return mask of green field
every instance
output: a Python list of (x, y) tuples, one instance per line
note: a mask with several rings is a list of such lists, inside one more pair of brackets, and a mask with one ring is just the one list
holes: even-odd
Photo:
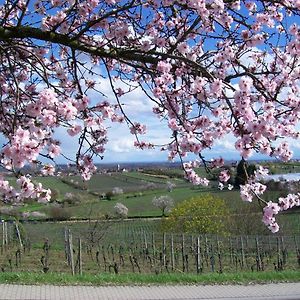
[(300, 162), (296, 161), (292, 161), (292, 162), (281, 163), (277, 162), (267, 162), (263, 164), (269, 169), (269, 170), (271, 174), (279, 174), (296, 173), (300, 173)]
[[(152, 204), (153, 198), (163, 195), (167, 195), (173, 198), (175, 205), (182, 201), (208, 192), (223, 199), (228, 207), (233, 218), (237, 218), (237, 223), (242, 222), (246, 233), (250, 232), (257, 229), (260, 233), (266, 233), (264, 225), (261, 224), (261, 209), (257, 203), (246, 203), (240, 200), (239, 191), (235, 190), (229, 191), (225, 189), (221, 192), (217, 187), (217, 183), (213, 181), (209, 187), (205, 187), (193, 186), (182, 178), (182, 170), (179, 169), (151, 170), (124, 172), (123, 173), (117, 172), (105, 174), (95, 174), (90, 181), (84, 182), (77, 176), (53, 177), (36, 177), (33, 181), (38, 181), (42, 183), (44, 187), (52, 189), (55, 192), (57, 203), (41, 204), (32, 201), (14, 209), (14, 216), (25, 212), (30, 213), (38, 211), (45, 214), (45, 218), (55, 218), (53, 206), (59, 207), (55, 210), (61, 210), (62, 216), (57, 219), (93, 219), (114, 218), (114, 207), (118, 201), (128, 207), (128, 217), (132, 218), (143, 217), (160, 217), (162, 214), (161, 210)], [(292, 214), (287, 214), (278, 217), (282, 225), (281, 228), (285, 231), (292, 230), (296, 233), (299, 229), (298, 215)], [(264, 194), (265, 201), (273, 201), (282, 195), (282, 191), (269, 191)], [(283, 168), (295, 171), (298, 165), (291, 165), (275, 164), (276, 173), (281, 172)], [(79, 199), (77, 202), (71, 203), (64, 202), (65, 194), (70, 192)], [(122, 189), (123, 193), (113, 195), (109, 198), (106, 198), (106, 194), (111, 192), (116, 188)], [(167, 186), (168, 181), (175, 185), (172, 191), (168, 191)], [(204, 176), (205, 168), (200, 168), (196, 170), (200, 175)], [(231, 231), (238, 233), (239, 227), (235, 229)], [(274, 166), (269, 163), (269, 167), (274, 169)], [(37, 217), (29, 217), (29, 219), (37, 219)], [(2, 215), (3, 218), (10, 218), (4, 215)]]

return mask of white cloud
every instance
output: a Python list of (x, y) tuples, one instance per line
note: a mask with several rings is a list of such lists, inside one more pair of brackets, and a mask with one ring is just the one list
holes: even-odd
[[(140, 113), (152, 113), (153, 102), (148, 98), (140, 87), (136, 85), (135, 86), (131, 83), (129, 81), (125, 82), (119, 80), (113, 83), (116, 88), (121, 88), (125, 92), (132, 90), (128, 93), (119, 98), (121, 105), (125, 112), (130, 116), (138, 117)], [(111, 102), (116, 103), (116, 99), (114, 95), (110, 84), (109, 79), (105, 79), (101, 78), (97, 83), (96, 88), (106, 95), (107, 100)], [(96, 96), (99, 97), (99, 94)], [(103, 96), (103, 100), (105, 99)]]
[(227, 135), (224, 139), (218, 140), (215, 143), (215, 147), (216, 147), (224, 152), (231, 151), (229, 152), (234, 152), (236, 151), (235, 146), (235, 140), (233, 136), (231, 136)]
[(122, 138), (116, 139), (110, 142), (108, 147), (108, 151), (111, 151), (117, 153), (124, 153), (134, 151), (133, 140), (127, 137)]

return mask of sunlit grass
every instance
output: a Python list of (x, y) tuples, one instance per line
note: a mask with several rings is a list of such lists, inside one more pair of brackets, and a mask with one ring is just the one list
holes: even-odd
[(219, 273), (199, 274), (136, 274), (132, 273), (128, 274), (110, 274), (106, 273), (95, 275), (86, 274), (73, 276), (65, 273), (49, 273), (45, 274), (41, 273), (29, 273), (25, 272), (19, 273), (9, 272), (0, 274), (0, 283), (35, 284), (69, 285), (122, 285), (133, 284), (137, 285), (150, 284), (250, 284), (257, 283), (280, 282), (296, 282), (300, 280), (300, 271), (283, 271), (281, 272), (251, 272), (229, 273), (217, 274)]

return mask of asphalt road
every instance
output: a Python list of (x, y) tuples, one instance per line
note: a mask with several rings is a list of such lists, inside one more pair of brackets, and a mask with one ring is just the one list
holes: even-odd
[(93, 300), (97, 299), (110, 300), (176, 300), (214, 299), (223, 300), (244, 299), (267, 300), (289, 300), (300, 299), (300, 282), (298, 283), (285, 283), (257, 285), (224, 285), (172, 286), (103, 286), (99, 287), (87, 286), (73, 286), (29, 285), (20, 285), (0, 284), (0, 300), (54, 300)]

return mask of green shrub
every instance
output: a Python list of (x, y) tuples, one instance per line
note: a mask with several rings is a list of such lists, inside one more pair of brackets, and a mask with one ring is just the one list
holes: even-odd
[(57, 201), (59, 199), (60, 195), (60, 191), (57, 189), (53, 188), (49, 189), (51, 190), (51, 199), (50, 201), (51, 203)]
[(49, 216), (52, 220), (59, 221), (69, 220), (71, 218), (71, 214), (69, 210), (65, 208), (59, 207), (52, 207), (49, 212)]
[(172, 211), (167, 219), (162, 222), (162, 229), (165, 231), (176, 232), (176, 233), (180, 232), (203, 234), (224, 234), (228, 232), (227, 228), (227, 224), (229, 213), (228, 209), (225, 204), (224, 200), (211, 195), (212, 194), (204, 194), (179, 203)]
[(107, 200), (112, 200), (112, 199), (114, 195), (112, 191), (109, 191), (105, 193), (105, 196)]
[(62, 199), (62, 203), (65, 207), (65, 205), (72, 206), (77, 205), (81, 203), (81, 198), (79, 194), (70, 193), (70, 192), (65, 194), (63, 200)]
[(250, 164), (246, 161), (243, 158), (238, 164), (236, 169), (236, 173), (235, 182), (234, 184), (236, 188), (239, 188), (240, 185), (244, 185), (248, 180), (249, 177), (254, 174), (255, 170), (256, 170), (256, 166), (252, 164)]

